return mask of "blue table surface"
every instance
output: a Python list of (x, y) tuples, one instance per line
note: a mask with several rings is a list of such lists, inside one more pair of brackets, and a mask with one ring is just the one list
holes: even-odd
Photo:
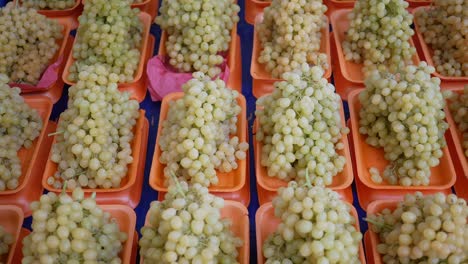
[[(146, 111), (146, 117), (149, 121), (150, 125), (145, 169), (144, 174), (144, 181), (141, 200), (139, 204), (135, 209), (137, 217), (136, 230), (139, 231), (144, 224), (146, 214), (149, 209), (151, 202), (157, 199), (157, 192), (150, 187), (149, 182), (149, 176), (155, 145), (159, 120), (159, 116), (161, 103), (152, 101), (148, 93), (145, 100), (141, 102), (140, 107)], [(253, 144), (252, 127), (254, 118), (249, 118), (255, 116), (255, 98), (252, 93), (252, 78), (250, 74), (250, 66), (252, 53), (253, 39), (253, 26), (247, 23), (244, 18), (244, 1), (240, 0), (239, 3), (241, 10), (239, 14), (240, 18), (238, 25), (238, 34), (241, 39), (242, 69), (242, 92), (247, 101), (247, 114), (249, 125), (249, 142)], [(249, 212), (250, 226), (250, 263), (257, 263), (255, 223), (255, 213), (259, 207), (256, 185), (255, 168), (254, 159), (250, 158), (250, 185), (251, 201), (248, 208)], [(68, 97), (68, 86), (65, 86), (63, 94), (59, 101), (54, 105), (50, 120), (57, 120), (59, 116), (66, 108)], [(359, 214), (361, 231), (364, 233), (367, 229), (367, 224), (362, 220), (366, 214), (358, 204), (355, 183), (352, 186), (353, 190), (354, 204)], [(156, 41), (153, 54), (157, 54), (161, 35), (161, 30), (158, 25), (153, 24), (151, 28), (151, 33), (156, 37)], [(30, 228), (31, 216), (24, 221), (23, 227)], [(344, 105), (347, 120), (349, 117), (349, 113), (346, 101)], [(0, 6), (4, 6), (7, 1), (0, 0)], [(253, 148), (250, 148), (250, 157), (253, 157)]]

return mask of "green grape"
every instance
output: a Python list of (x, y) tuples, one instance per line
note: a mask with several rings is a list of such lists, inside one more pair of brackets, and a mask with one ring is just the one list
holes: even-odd
[(7, 232), (3, 226), (0, 226), (0, 259), (3, 259), (4, 256), (8, 254), (10, 247), (13, 243), (14, 242), (14, 238), (11, 234)]
[(84, 198), (84, 191), (80, 188), (73, 190), (72, 197), (65, 193), (59, 195), (50, 192), (41, 196), (39, 200), (31, 203), (32, 215), (32, 232), (23, 241), (22, 251), (23, 255), (22, 264), (42, 263), (46, 264), (65, 263), (103, 263), (118, 264), (122, 263), (119, 254), (129, 235), (120, 231), (119, 223), (109, 213), (102, 210), (96, 203), (94, 197)]
[(319, 52), (321, 44), (321, 30), (328, 25), (325, 15), (327, 8), (322, 2), (322, 0), (296, 1), (291, 1), (273, 0), (270, 5), (264, 9), (264, 17), (262, 22), (257, 25), (259, 37), (263, 48), (257, 62), (265, 65), (265, 68), (274, 78), (281, 77), (283, 73), (292, 71), (300, 67), (304, 63), (318, 65), (326, 69), (330, 67), (327, 62), (327, 55)]
[(70, 68), (69, 80), (75, 82), (78, 80), (78, 76), (84, 67), (99, 64), (105, 65), (110, 73), (117, 74), (119, 83), (128, 83), (133, 82), (136, 71), (140, 62), (140, 48), (142, 44), (142, 38), (143, 26), (138, 16), (139, 9), (131, 9), (130, 0), (86, 0), (84, 6), (83, 14), (78, 18), (80, 24), (77, 31), (77, 38), (73, 48), (72, 54), (75, 61)]
[(9, 80), (5, 75), (0, 74), (0, 146), (2, 146), (0, 150), (0, 191), (16, 189), (19, 184), (19, 179), (22, 174), (21, 162), (18, 156), (18, 152), (22, 147), (29, 148), (32, 146), (33, 142), (41, 133), (43, 125), (42, 119), (37, 111), (29, 106), (20, 95), (21, 89), (16, 87), (10, 88), (8, 84)]
[(6, 6), (0, 9), (0, 74), (4, 74), (8, 76), (13, 83), (26, 83), (36, 85), (43, 73), (58, 50), (59, 46), (56, 41), (63, 38), (62, 31), (62, 26), (55, 20), (50, 19), (40, 14), (35, 10), (31, 8), (15, 6), (15, 3), (9, 2)]
[(456, 122), (458, 130), (460, 131), (462, 136), (461, 143), (464, 150), (465, 157), (468, 158), (468, 85), (465, 85), (463, 92), (459, 95), (454, 92), (455, 98), (451, 99), (449, 106), (454, 120)]
[(160, 11), (160, 16), (156, 17), (155, 21), (168, 35), (165, 45), (170, 59), (168, 63), (181, 72), (195, 72), (199, 71), (213, 78), (217, 76), (222, 72), (220, 66), (224, 59), (223, 53), (228, 50), (231, 40), (231, 30), (239, 20), (238, 13), (240, 9), (235, 0), (174, 0), (170, 1), (163, 1)]
[(67, 188), (73, 189), (77, 187), (102, 188), (108, 189), (120, 187), (122, 181), (127, 174), (129, 164), (133, 163), (132, 148), (132, 142), (134, 138), (134, 129), (139, 113), (139, 105), (137, 101), (130, 99), (130, 93), (121, 93), (118, 89), (118, 74), (110, 73), (105, 66), (101, 65), (84, 67), (78, 76), (78, 83), (69, 89), (69, 95), (68, 108), (61, 114), (57, 130), (56, 142), (52, 147), (51, 160), (58, 165), (57, 172), (47, 180), (48, 184), (56, 188), (62, 188), (63, 183), (67, 183)]
[(333, 264), (338, 263), (342, 264), (346, 263), (355, 264), (360, 263), (359, 249), (362, 238), (362, 234), (355, 229), (355, 218), (351, 215), (349, 206), (341, 200), (339, 194), (329, 189), (321, 187), (303, 187), (294, 182), (289, 182), (288, 187), (279, 188), (278, 195), (273, 201), (275, 211), (275, 217), (282, 220), (276, 231), (268, 236), (263, 245), (262, 250), (267, 264), (300, 263), (328, 263)]
[(42, 10), (46, 9), (47, 10), (62, 10), (69, 9), (75, 6), (77, 1), (78, 0), (22, 0), (22, 5), (26, 7), (31, 8)]
[(382, 262), (386, 264), (407, 263), (423, 264), (428, 263), (445, 263), (449, 264), (464, 263), (468, 262), (468, 226), (467, 222), (468, 214), (468, 207), (466, 201), (453, 194), (445, 195), (441, 193), (424, 196), (421, 192), (405, 195), (404, 200), (398, 203), (395, 209), (391, 210), (387, 208), (375, 215), (369, 215), (367, 220), (371, 225), (372, 230), (377, 233), (380, 239), (377, 249), (381, 256)]
[[(418, 66), (407, 66), (395, 75), (385, 71), (372, 71), (365, 81), (366, 89), (358, 95), (362, 107), (359, 113), (359, 132), (367, 136), (366, 143), (377, 148), (383, 148), (385, 153), (384, 158), (390, 162), (383, 174), (383, 178), (392, 185), (413, 186), (426, 186), (430, 184), (431, 169), (439, 164), (439, 160), (443, 155), (443, 149), (446, 145), (444, 134), (448, 127), (444, 120), (445, 114), (443, 110), (445, 106), (445, 101), (440, 90), (440, 79), (431, 76), (435, 68), (427, 66), (427, 63), (423, 62)], [(381, 184), (382, 180), (377, 169), (371, 168), (371, 180)]]
[(167, 117), (162, 124), (159, 146), (162, 152), (160, 162), (166, 165), (164, 172), (166, 179), (166, 184), (170, 185), (173, 173), (178, 178), (191, 183), (198, 183), (204, 186), (218, 183), (217, 171), (222, 172), (229, 172), (238, 168), (237, 160), (245, 160), (248, 147), (248, 142), (243, 142), (236, 136), (238, 117), (241, 109), (236, 100), (239, 95), (237, 91), (227, 88), (225, 82), (219, 79), (214, 81), (200, 72), (193, 73), (193, 78), (181, 87), (184, 92), (183, 98), (170, 102)]
[(309, 175), (313, 185), (322, 186), (331, 185), (333, 177), (343, 170), (346, 159), (337, 153), (335, 149), (343, 149), (344, 145), (341, 141), (343, 134), (348, 129), (342, 126), (340, 113), (341, 101), (335, 90), (333, 85), (323, 78), (323, 69), (318, 66), (310, 67), (306, 64), (302, 64), (302, 69), (286, 73), (281, 77), (285, 80), (274, 83), (274, 92), (257, 100), (257, 108), (256, 115), (259, 126), (256, 135), (256, 139), (262, 142), (261, 165), (268, 169), (268, 176), (275, 177), (285, 181), (294, 180), (302, 184), (306, 182), (306, 175)]
[(468, 1), (464, 0), (434, 0), (428, 9), (421, 9), (415, 14), (416, 22), (424, 38), (425, 43), (433, 50), (432, 58), (436, 67), (437, 72), (443, 75), (457, 77), (468, 76), (468, 58), (467, 31), (466, 18), (467, 20)]
[(403, 0), (357, 0), (352, 11), (349, 15), (350, 26), (346, 33), (346, 38), (342, 44), (346, 60), (358, 63), (364, 63), (364, 71), (367, 72), (376, 68), (380, 70), (386, 69), (392, 72), (394, 72), (408, 64), (411, 64), (411, 60), (416, 51), (410, 44), (410, 40), (414, 32), (410, 27), (412, 23), (413, 17), (406, 9), (409, 4)]
[(224, 206), (224, 200), (209, 193), (207, 188), (197, 183), (190, 186), (185, 182), (178, 183), (170, 186), (163, 202), (156, 201), (152, 203), (149, 212), (149, 224), (140, 229), (142, 236), (139, 242), (140, 253), (145, 263), (223, 263), (230, 264), (238, 263), (237, 258), (239, 254), (237, 249), (244, 244), (242, 240), (236, 237), (230, 230), (231, 220), (221, 218), (221, 210)]

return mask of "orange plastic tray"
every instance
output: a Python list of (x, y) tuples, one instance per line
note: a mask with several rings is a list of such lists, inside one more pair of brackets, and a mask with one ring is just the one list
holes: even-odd
[[(93, 192), (97, 193), (96, 201), (100, 204), (119, 204), (131, 206), (133, 209), (137, 206), (140, 200), (144, 175), (143, 176), (146, 157), (149, 124), (145, 116), (145, 111), (140, 109), (140, 115), (134, 128), (134, 139), (132, 143), (133, 159), (133, 163), (129, 164), (128, 168), (127, 177), (124, 177), (119, 188), (103, 189), (97, 189), (87, 188), (83, 189), (86, 196), (90, 196)], [(42, 177), (42, 185), (46, 190), (57, 193), (63, 192), (61, 189), (57, 189), (47, 183), (47, 178), (54, 175), (57, 170), (57, 164), (53, 162), (50, 158), (52, 151), (50, 151), (46, 165), (45, 171)]]
[(30, 214), (29, 204), (41, 195), (43, 190), (38, 180), (41, 176), (44, 169), (45, 159), (43, 158), (49, 150), (51, 145), (51, 140), (47, 139), (47, 135), (55, 126), (48, 121), (52, 110), (52, 103), (47, 97), (27, 95), (28, 96), (23, 96), (27, 104), (32, 108), (37, 110), (43, 122), (43, 127), (41, 133), (33, 142), (32, 146), (28, 149), (22, 148), (17, 152), (20, 159), (22, 168), (22, 174), (19, 179), (19, 184), (17, 189), (13, 190), (7, 190), (0, 192), (0, 204), (9, 205), (15, 205), (21, 208), (27, 216)]
[[(242, 66), (240, 46), (240, 39), (237, 35), (237, 24), (235, 24), (231, 31), (231, 42), (228, 51), (227, 60), (227, 64), (229, 68), (229, 73), (230, 71), (229, 78), (227, 84), (229, 88), (237, 90), (240, 93), (242, 93), (242, 75), (241, 77), (242, 70)], [(158, 55), (163, 56), (167, 56), (166, 48), (165, 44), (167, 40), (167, 32), (163, 30), (161, 38)]]
[[(278, 227), (282, 220), (275, 216), (275, 210), (271, 202), (262, 205), (257, 211), (255, 216), (256, 230), (257, 254), (257, 263), (261, 264), (265, 263), (265, 259), (263, 255), (263, 244), (269, 235), (276, 231)], [(356, 209), (352, 205), (348, 203), (351, 209), (351, 213), (355, 219), (355, 226), (358, 232), (360, 231), (358, 215)], [(362, 264), (366, 264), (366, 261), (363, 247), (361, 242), (359, 251), (360, 259)]]
[[(452, 158), (461, 168), (461, 170), (457, 170), (457, 175), (461, 175), (466, 177), (468, 180), (468, 160), (465, 155), (462, 144), (463, 135), (462, 134), (453, 118), (451, 111), (447, 107), (445, 111), (446, 113), (446, 118), (449, 125), (450, 136), (450, 140), (447, 140)], [(453, 90), (459, 94), (463, 94), (463, 88)]]
[(0, 205), (0, 225), (4, 228), (6, 232), (12, 235), (15, 241), (10, 245), (8, 254), (0, 258), (1, 263), (21, 263), (19, 262), (12, 262), (16, 247), (17, 247), (17, 243), (19, 239), (21, 227), (23, 223), (24, 216), (21, 208), (11, 205)]
[[(260, 55), (262, 50), (262, 46), (255, 25), (254, 30), (254, 34), (253, 47), (250, 72), (253, 79), (253, 87), (252, 91), (254, 96), (258, 98), (264, 95), (272, 92), (274, 88), (273, 84), (282, 79), (273, 78), (270, 73), (267, 72), (263, 64), (258, 63), (258, 58)], [(321, 34), (322, 34), (320, 52), (327, 54), (328, 63), (329, 67), (324, 74), (324, 78), (330, 79), (332, 72), (331, 54), (330, 39), (329, 27), (327, 26), (322, 29)], [(256, 24), (261, 22), (263, 19), (263, 13), (259, 13), (256, 18)]]
[[(140, 103), (146, 95), (147, 85), (147, 79), (144, 74), (147, 61), (152, 54), (152, 50), (150, 34), (150, 29), (152, 22), (151, 16), (144, 12), (139, 12), (139, 18), (143, 25), (143, 29), (142, 44), (140, 48), (140, 61), (137, 69), (135, 75), (134, 81), (130, 83), (120, 83), (118, 86), (120, 91), (128, 91), (132, 93), (133, 97), (137, 99)], [(73, 52), (71, 51), (66, 63), (62, 76), (63, 81), (69, 85), (74, 85), (75, 83), (67, 79), (71, 65), (76, 61), (73, 57)], [(74, 44), (77, 39), (76, 37)]]
[[(248, 211), (246, 207), (239, 202), (226, 200), (225, 203), (225, 207), (221, 209), (221, 218), (228, 218), (232, 221), (231, 230), (235, 236), (243, 240), (243, 245), (239, 248), (238, 262), (241, 264), (249, 264), (249, 252), (250, 248), (249, 237), (249, 220)], [(146, 215), (145, 226), (149, 226), (149, 213)], [(140, 264), (143, 264), (144, 262), (143, 258), (140, 255)]]
[(133, 8), (137, 8), (144, 12), (148, 13), (151, 17), (153, 21), (157, 13), (159, 5), (159, 0), (146, 0), (144, 1), (140, 3), (134, 3), (130, 6)]
[[(277, 191), (280, 187), (286, 187), (288, 183), (282, 180), (268, 176), (267, 169), (261, 165), (262, 143), (254, 138), (254, 156), (255, 156), (257, 187), (260, 204), (271, 201), (276, 195)], [(343, 135), (340, 141), (344, 144), (345, 148), (337, 151), (339, 155), (343, 155), (346, 159), (346, 163), (343, 169), (343, 171), (335, 176), (332, 183), (329, 187), (340, 194), (345, 200), (352, 203), (353, 199), (351, 187), (354, 178), (352, 162), (347, 135)], [(346, 126), (343, 108), (342, 106), (340, 110), (342, 125)], [(254, 133), (255, 135), (259, 125), (256, 120), (254, 123)]]
[(271, 1), (250, 0), (245, 0), (245, 18), (246, 22), (252, 25), (254, 25), (256, 16), (261, 13), (263, 13), (263, 9), (271, 5)]
[[(429, 65), (436, 67), (432, 58), (433, 52), (432, 48), (427, 45), (424, 40), (424, 38), (421, 31), (420, 30), (416, 19), (414, 19), (415, 31), (415, 36), (417, 37), (417, 41), (420, 49), (423, 55), (422, 59), (426, 60), (428, 64)], [(443, 83), (445, 82), (465, 84), (468, 82), (468, 78), (467, 76), (463, 77), (455, 77), (445, 76), (441, 74), (436, 71), (432, 74), (439, 78), (440, 78)], [(420, 6), (422, 7), (415, 8), (413, 12), (413, 14), (414, 14), (420, 10), (430, 9), (426, 6)]]
[[(209, 187), (210, 192), (235, 192), (241, 190), (246, 181), (246, 173), (247, 164), (246, 160), (238, 160), (238, 168), (228, 173), (218, 173), (219, 181), (217, 185), (213, 185)], [(165, 166), (159, 160), (161, 154), (161, 150), (159, 146), (159, 136), (156, 139), (156, 144), (149, 179), (149, 183), (151, 187), (159, 192), (167, 192), (167, 186), (164, 185), (165, 177), (163, 171)], [(237, 135), (241, 143), (248, 140), (247, 135), (246, 104), (245, 97), (240, 94), (237, 100), (242, 109), (240, 114), (238, 116), (237, 131)], [(169, 102), (179, 99), (184, 95), (181, 91), (176, 93), (172, 93), (164, 97), (162, 101), (157, 135), (160, 135), (162, 128), (162, 123), (167, 117)]]
[(21, 228), (14, 253), (13, 258), (11, 263), (15, 264), (16, 263), (21, 263), (23, 256), (22, 252), (23, 244), (23, 239), (32, 232), (25, 228)]
[[(390, 185), (384, 180), (383, 184), (375, 184), (372, 180), (368, 169), (375, 166), (381, 173), (389, 163), (384, 157), (384, 152), (382, 148), (375, 148), (369, 145), (365, 141), (365, 136), (360, 134), (357, 128), (359, 127), (359, 112), (361, 107), (358, 96), (362, 89), (353, 91), (349, 95), (349, 105), (351, 125), (351, 133), (350, 138), (353, 146), (352, 150), (355, 168), (356, 182), (358, 193), (359, 202), (362, 208), (367, 208), (370, 202), (376, 200), (399, 200), (407, 191), (414, 192), (419, 191), (427, 194), (439, 192), (450, 193), (450, 189), (454, 185), (456, 178), (455, 171), (449, 151), (447, 146), (443, 150), (443, 155), (438, 166), (431, 169), (431, 178), (429, 186), (414, 186), (404, 187), (396, 185)], [(447, 131), (446, 138), (449, 134)]]
[[(331, 16), (331, 21), (335, 43), (336, 58), (338, 59), (338, 64), (334, 63), (335, 69), (335, 75), (340, 75), (335, 81), (336, 90), (344, 100), (346, 100), (350, 91), (354, 90), (355, 88), (362, 87), (364, 82), (364, 75), (362, 71), (363, 63), (359, 64), (346, 60), (342, 48), (342, 43), (345, 39), (345, 35), (350, 23), (347, 16), (351, 11), (351, 9), (342, 9), (334, 12)], [(420, 61), (416, 52), (412, 58), (413, 64), (418, 65)], [(410, 38), (410, 45), (415, 46), (414, 42)]]
[(324, 4), (328, 7), (326, 14), (329, 18), (334, 11), (341, 9), (349, 8), (353, 8), (354, 6), (355, 0), (323, 0)]

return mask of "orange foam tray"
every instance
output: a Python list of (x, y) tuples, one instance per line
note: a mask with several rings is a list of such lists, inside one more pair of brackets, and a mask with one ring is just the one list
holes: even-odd
[[(237, 35), (237, 24), (235, 24), (231, 31), (231, 40), (227, 56), (227, 65), (229, 68), (229, 78), (227, 83), (227, 87), (237, 90), (240, 93), (242, 93), (242, 75), (241, 77), (242, 70), (242, 66), (240, 46), (240, 39)], [(162, 34), (159, 49), (158, 55), (163, 56), (167, 56), (166, 45), (167, 37), (167, 32), (163, 30)]]
[[(417, 23), (417, 19), (414, 19), (415, 33), (417, 41), (418, 46), (420, 49), (423, 56), (422, 59), (426, 61), (430, 65), (436, 67), (432, 58), (433, 52), (432, 48), (427, 45)], [(446, 76), (441, 74), (436, 71), (433, 75), (441, 79), (442, 82), (457, 83), (463, 85), (468, 83), (468, 76), (462, 77), (456, 77)], [(422, 7), (415, 8), (413, 12), (414, 16), (418, 11), (427, 10), (431, 7), (425, 6), (420, 6)], [(445, 88), (447, 86), (443, 85), (441, 86)]]
[[(458, 128), (458, 126), (453, 118), (451, 111), (447, 107), (445, 111), (446, 113), (446, 118), (449, 125), (449, 129), (451, 138), (447, 141), (449, 146), (449, 148), (452, 158), (457, 165), (461, 167), (460, 170), (457, 170), (457, 175), (465, 176), (468, 180), (468, 160), (465, 154), (462, 143), (463, 137), (462, 133)], [(462, 94), (463, 92), (463, 88), (453, 90), (457, 93)]]
[[(382, 184), (377, 184), (372, 181), (369, 170), (372, 166), (382, 172), (389, 163), (384, 157), (384, 150), (381, 148), (375, 148), (369, 145), (365, 142), (366, 136), (359, 133), (359, 113), (361, 106), (358, 96), (362, 89), (353, 91), (349, 95), (349, 104), (351, 127), (351, 133), (350, 137), (352, 144), (352, 150), (355, 168), (356, 183), (359, 202), (362, 208), (367, 208), (371, 201), (378, 200), (401, 200), (405, 193), (419, 191), (427, 194), (439, 192), (450, 193), (450, 189), (454, 185), (456, 178), (455, 171), (449, 151), (447, 146), (443, 150), (444, 155), (440, 160), (439, 165), (431, 169), (431, 177), (429, 186), (413, 186), (405, 187), (397, 185), (391, 185), (384, 180)], [(446, 137), (450, 133), (447, 130)]]
[[(246, 160), (238, 160), (238, 168), (228, 173), (218, 173), (219, 181), (217, 185), (213, 185), (209, 187), (210, 192), (235, 192), (241, 190), (246, 182), (247, 168), (247, 164)], [(151, 187), (159, 192), (167, 192), (167, 187), (165, 184), (165, 178), (163, 170), (165, 166), (159, 161), (161, 154), (161, 150), (159, 146), (159, 140), (160, 136), (156, 137), (156, 144), (149, 179), (149, 183)], [(237, 101), (241, 108), (242, 109), (238, 116), (237, 131), (237, 135), (240, 142), (247, 142), (247, 136), (246, 103), (244, 95), (239, 94)], [(181, 91), (176, 93), (172, 93), (164, 97), (162, 101), (157, 135), (160, 135), (162, 129), (162, 125), (167, 116), (169, 108), (169, 102), (179, 99), (184, 95)]]
[[(250, 72), (253, 79), (253, 95), (258, 98), (273, 91), (273, 84), (282, 79), (274, 78), (267, 72), (264, 65), (258, 62), (258, 59), (260, 55), (262, 50), (262, 46), (257, 32), (257, 28), (255, 25), (254, 30), (254, 34), (253, 47)], [(332, 72), (331, 53), (329, 33), (329, 27), (327, 26), (323, 28), (322, 27), (321, 36), (322, 34), (320, 52), (327, 54), (328, 63), (329, 67), (324, 74), (324, 78), (330, 80)], [(259, 13), (256, 18), (256, 24), (260, 23), (263, 19), (263, 13)]]
[(246, 22), (252, 25), (254, 25), (256, 16), (261, 13), (263, 13), (264, 8), (265, 8), (271, 5), (271, 1), (261, 0), (245, 0), (245, 18)]
[[(140, 102), (143, 101), (146, 95), (147, 87), (147, 79), (144, 73), (146, 65), (148, 60), (151, 56), (153, 51), (151, 44), (152, 40), (151, 41), (152, 36), (150, 36), (150, 29), (152, 22), (151, 16), (144, 12), (140, 12), (138, 16), (143, 26), (143, 30), (142, 43), (140, 49), (140, 59), (138, 67), (136, 71), (134, 80), (130, 83), (120, 83), (118, 86), (120, 91), (126, 91), (131, 93), (134, 98)], [(69, 85), (75, 85), (75, 82), (68, 80), (69, 70), (71, 66), (75, 62), (75, 58), (73, 56), (73, 51), (71, 51), (66, 63), (62, 76), (63, 81)], [(77, 35), (75, 39), (74, 44), (75, 44), (80, 35)]]
[[(282, 220), (275, 216), (275, 210), (271, 202), (262, 205), (257, 211), (255, 216), (256, 230), (257, 254), (257, 263), (261, 264), (265, 263), (265, 259), (263, 255), (263, 245), (269, 235), (275, 232)], [(360, 231), (358, 215), (356, 210), (351, 204), (347, 203), (351, 210), (351, 214), (355, 217), (355, 222), (354, 224), (357, 230)], [(359, 257), (362, 264), (366, 263), (363, 246), (361, 242), (359, 252)]]
[[(249, 253), (250, 248), (249, 231), (249, 220), (248, 211), (246, 207), (240, 203), (235, 201), (231, 201), (225, 200), (225, 207), (221, 209), (221, 217), (230, 219), (232, 221), (231, 230), (235, 236), (243, 240), (243, 245), (239, 248), (238, 262), (241, 264), (249, 264)], [(145, 226), (151, 226), (149, 222), (149, 211), (147, 215), (146, 214)], [(144, 264), (144, 260), (142, 256), (140, 256), (140, 264)]]
[[(288, 182), (272, 177), (268, 176), (267, 168), (261, 165), (261, 156), (263, 144), (254, 138), (254, 146), (255, 165), (258, 195), (260, 204), (263, 204), (271, 201), (277, 194), (279, 188), (288, 186)], [(343, 169), (343, 171), (335, 176), (332, 183), (329, 187), (340, 194), (343, 199), (351, 203), (353, 202), (353, 198), (351, 186), (354, 177), (353, 174), (353, 168), (347, 135), (343, 135), (340, 141), (344, 144), (345, 148), (337, 151), (338, 154), (344, 156), (346, 159), (346, 163)], [(346, 126), (343, 108), (341, 106), (340, 112), (342, 125)], [(254, 122), (254, 137), (259, 125), (256, 119)]]
[(47, 97), (32, 95), (22, 96), (27, 104), (38, 112), (43, 122), (42, 130), (40, 134), (33, 142), (32, 146), (27, 149), (22, 147), (18, 152), (18, 156), (21, 162), (22, 174), (19, 179), (19, 186), (14, 190), (7, 190), (0, 192), (0, 204), (9, 205), (15, 205), (21, 208), (26, 216), (29, 216), (31, 212), (28, 205), (33, 201), (39, 198), (42, 193), (43, 189), (40, 183), (40, 179), (45, 167), (45, 158), (50, 148), (52, 140), (47, 137), (48, 132), (56, 128), (54, 124), (49, 123), (49, 119), (52, 109), (52, 103)]
[[(363, 86), (364, 80), (364, 75), (362, 71), (363, 65), (362, 63), (358, 64), (351, 61), (346, 61), (342, 47), (342, 43), (345, 39), (346, 33), (349, 27), (350, 23), (348, 16), (352, 9), (342, 9), (334, 12), (330, 17), (333, 30), (333, 35), (335, 43), (334, 48), (335, 57), (334, 70), (335, 84), (337, 92), (339, 93), (343, 100), (347, 99), (349, 92)], [(416, 52), (412, 59), (413, 64), (417, 65), (420, 61)], [(410, 45), (415, 46), (414, 42), (410, 38)], [(338, 63), (335, 62), (337, 58)]]
[(130, 6), (133, 8), (137, 8), (144, 12), (148, 13), (151, 17), (153, 21), (158, 12), (159, 2), (159, 0), (145, 0), (140, 3), (134, 3)]
[[(84, 188), (85, 195), (88, 196), (95, 192), (97, 194), (96, 199), (97, 203), (102, 204), (118, 204), (131, 206), (133, 209), (137, 206), (140, 200), (141, 196), (144, 173), (148, 136), (149, 125), (147, 120), (145, 117), (145, 111), (140, 109), (140, 115), (134, 128), (134, 138), (132, 142), (132, 150), (133, 162), (128, 165), (128, 169), (127, 176), (122, 179), (121, 186), (120, 188), (102, 189)], [(46, 165), (45, 171), (42, 177), (42, 185), (47, 191), (59, 193), (63, 190), (55, 188), (47, 183), (47, 179), (55, 174), (58, 166), (50, 158), (52, 151), (50, 151)], [(72, 193), (69, 189), (67, 192)]]
[(0, 205), (0, 225), (4, 228), (5, 232), (12, 235), (15, 241), (9, 246), (9, 250), (7, 255), (0, 256), (0, 262), (8, 264), (19, 263), (22, 263), (13, 261), (16, 249), (19, 244), (21, 227), (23, 223), (24, 216), (22, 211), (19, 207), (11, 205)]

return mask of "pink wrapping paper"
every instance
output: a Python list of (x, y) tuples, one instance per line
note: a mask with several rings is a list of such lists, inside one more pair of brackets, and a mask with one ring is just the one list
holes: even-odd
[[(163, 97), (170, 93), (182, 91), (181, 86), (185, 83), (191, 79), (192, 79), (192, 73), (181, 73), (177, 72), (174, 68), (167, 63), (165, 57), (160, 55), (156, 55), (148, 61), (147, 68), (147, 74), (149, 82), (149, 86), (148, 89), (150, 93), (151, 97), (153, 101), (161, 101)], [(221, 66), (222, 71), (219, 77), (226, 82), (228, 81), (230, 72), (227, 64), (225, 59)]]
[(35, 85), (28, 84), (24, 83), (10, 83), (9, 85), (12, 87), (18, 87), (20, 88), (22, 92), (31, 92), (48, 90), (58, 79), (60, 65), (63, 59), (63, 56), (60, 56), (56, 62), (52, 64), (47, 67), (38, 83)]

